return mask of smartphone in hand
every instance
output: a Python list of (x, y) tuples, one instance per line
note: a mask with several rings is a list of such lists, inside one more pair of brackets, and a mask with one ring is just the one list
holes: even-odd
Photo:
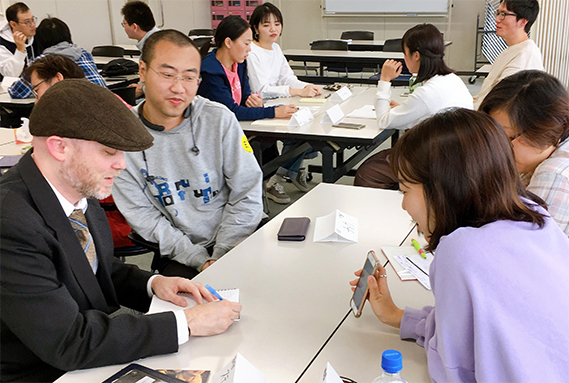
[(367, 280), (370, 275), (374, 275), (377, 271), (379, 266), (379, 262), (373, 250), (370, 250), (367, 255), (366, 260), (356, 287), (350, 302), (351, 307), (355, 317), (360, 317), (362, 312), (365, 301), (368, 297), (369, 292), (368, 289), (368, 284)]

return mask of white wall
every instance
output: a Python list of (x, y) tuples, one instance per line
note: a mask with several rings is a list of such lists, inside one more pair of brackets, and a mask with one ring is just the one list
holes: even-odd
[[(339, 38), (343, 30), (370, 30), (375, 32), (376, 39), (396, 38), (401, 37), (406, 30), (418, 23), (428, 22), (436, 25), (445, 35), (445, 39), (454, 42), (447, 50), (447, 61), (454, 70), (472, 70), (474, 63), (476, 28), (476, 18), (478, 14), (483, 15), (484, 0), (451, 0), (451, 10), (448, 17), (425, 18), (393, 17), (323, 17), (321, 8), (324, 0), (272, 0), (283, 12), (285, 26), (281, 44), (283, 48), (308, 48), (310, 42), (317, 39), (330, 38)], [(74, 42), (88, 50), (96, 45), (115, 44), (134, 44), (135, 40), (129, 40), (120, 25), (122, 18), (119, 11), (125, 0), (24, 0), (40, 20), (48, 14), (61, 18), (70, 26)], [(209, 5), (209, 0), (162, 0), (164, 15), (164, 28), (174, 28), (186, 33), (193, 28), (211, 28)], [(147, 0), (153, 11), (158, 24), (162, 22), (161, 17), (160, 0)], [(17, 0), (1, 0), (3, 5), (14, 3)]]

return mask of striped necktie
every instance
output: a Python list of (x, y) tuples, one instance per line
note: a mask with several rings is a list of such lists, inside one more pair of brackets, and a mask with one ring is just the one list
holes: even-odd
[(93, 268), (93, 262), (95, 261), (96, 255), (95, 247), (92, 236), (89, 231), (87, 226), (86, 219), (81, 209), (75, 209), (69, 217), (71, 225), (75, 232), (83, 249), (91, 267)]

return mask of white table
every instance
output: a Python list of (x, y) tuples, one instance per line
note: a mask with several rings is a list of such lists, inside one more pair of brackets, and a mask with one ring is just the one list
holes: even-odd
[[(308, 143), (308, 146), (322, 153), (322, 175), (323, 182), (335, 182), (370, 154), (376, 147), (380, 145), (391, 136), (397, 136), (396, 131), (390, 129), (384, 130), (379, 129), (376, 119), (344, 118), (342, 122), (362, 123), (367, 125), (360, 130), (343, 128), (335, 128), (330, 124), (321, 123), (324, 112), (336, 104), (330, 99), (321, 106), (313, 121), (303, 126), (289, 129), (285, 126), (273, 126), (275, 120), (268, 119), (257, 121), (254, 126), (251, 121), (241, 121), (240, 124), (242, 128), (249, 137), (260, 137), (269, 140), (294, 139)], [(376, 87), (353, 87), (352, 91), (354, 95), (349, 99), (339, 104), (345, 115), (365, 105), (374, 105)], [(294, 103), (298, 106), (311, 106), (315, 104), (300, 104), (300, 97), (282, 98), (268, 102), (267, 105)], [(278, 159), (262, 165), (264, 174), (268, 174), (275, 170), (282, 161)], [(400, 95), (405, 90), (402, 88), (394, 88), (391, 95), (395, 101), (402, 102)], [(343, 156), (345, 149), (358, 146), (358, 151), (345, 161)], [(267, 125), (256, 125), (263, 122)], [(254, 140), (250, 144), (255, 145)], [(334, 165), (334, 155), (336, 160)]]
[[(402, 196), (397, 192), (340, 185), (320, 184), (198, 276), (196, 281), (208, 283), (218, 289), (240, 287), (243, 309), (240, 322), (236, 322), (227, 332), (218, 336), (192, 339), (181, 347), (179, 353), (138, 360), (141, 364), (153, 368), (209, 369), (214, 373), (228, 363), (238, 351), (267, 376), (267, 382), (290, 383), (297, 379), (348, 311), (351, 292), (348, 283), (353, 277), (353, 271), (362, 267), (368, 250), (373, 249), (379, 252), (381, 246), (397, 246), (413, 226), (409, 216), (400, 207)], [(357, 243), (316, 243), (312, 241), (316, 217), (327, 215), (336, 208), (359, 219), (359, 239)], [(312, 222), (305, 242), (280, 242), (276, 240), (278, 230), (285, 217), (308, 216)], [(120, 365), (73, 372), (63, 376), (56, 382), (100, 382), (124, 366)], [(417, 282), (408, 284), (411, 295), (423, 288)], [(381, 335), (381, 325), (376, 322), (379, 335)]]
[(22, 155), (22, 149), (26, 147), (30, 146), (30, 143), (20, 144), (15, 143), (14, 129), (6, 128), (0, 128), (0, 156)]

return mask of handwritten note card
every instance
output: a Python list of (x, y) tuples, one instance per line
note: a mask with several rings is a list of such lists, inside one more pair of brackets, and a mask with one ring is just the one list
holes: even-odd
[(321, 121), (322, 124), (335, 124), (344, 118), (344, 113), (341, 108), (339, 104), (337, 104), (327, 110), (326, 111)]
[(309, 108), (300, 108), (297, 112), (293, 114), (288, 124), (288, 127), (299, 127), (304, 125), (312, 121), (314, 118)]
[(341, 102), (345, 101), (351, 97), (352, 93), (348, 87), (344, 86), (333, 94), (331, 97), (331, 101), (337, 102)]
[(212, 377), (212, 383), (265, 383), (266, 379), (264, 375), (239, 353), (230, 362)]
[(338, 210), (336, 210), (327, 216), (317, 218), (314, 231), (314, 242), (357, 242), (358, 238), (358, 218), (350, 216)]

